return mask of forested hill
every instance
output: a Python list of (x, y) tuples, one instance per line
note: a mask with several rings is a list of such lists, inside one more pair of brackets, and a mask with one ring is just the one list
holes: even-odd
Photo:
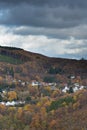
[(46, 57), (46, 56), (30, 52), (24, 50), (19, 48), (9, 47), (0, 47), (0, 130), (87, 130), (87, 61), (83, 59), (79, 60), (78, 60), (55, 58)]
[(13, 47), (1, 46), (0, 47), (0, 54), (3, 55), (9, 56), (15, 58), (19, 59), (26, 62), (27, 61), (34, 59), (34, 61), (36, 57), (36, 59), (40, 58), (44, 58), (45, 56), (38, 54), (26, 51), (20, 48)]
[[(82, 59), (80, 60), (69, 59), (59, 58), (53, 58), (49, 57), (39, 54), (26, 51), (20, 48), (12, 47), (8, 47), (0, 46), (0, 65), (1, 67), (5, 67), (9, 65), (6, 64), (10, 63), (8, 64), (13, 67), (15, 74), (18, 67), (19, 69), (20, 67), (20, 77), (24, 75), (25, 75), (25, 78), (29, 78), (28, 77), (31, 79), (35, 78), (36, 76), (40, 78), (41, 79), (47, 78), (50, 81), (54, 79), (58, 81), (58, 79), (56, 78), (58, 74), (64, 76), (65, 78), (70, 76), (71, 75), (79, 76), (84, 79), (85, 78), (87, 77), (87, 60)], [(4, 65), (4, 66), (2, 65), (3, 63)], [(15, 68), (14, 66), (15, 64)]]

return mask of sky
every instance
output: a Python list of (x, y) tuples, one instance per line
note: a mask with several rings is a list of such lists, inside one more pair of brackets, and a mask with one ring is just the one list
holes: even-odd
[(87, 0), (0, 0), (0, 45), (3, 46), (19, 47), (29, 51), (38, 53), (43, 54), (47, 56), (54, 57), (58, 57), (74, 59), (79, 59), (83, 58), (87, 59)]

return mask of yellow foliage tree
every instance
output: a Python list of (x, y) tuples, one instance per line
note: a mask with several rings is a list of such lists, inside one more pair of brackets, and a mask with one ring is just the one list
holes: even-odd
[(32, 113), (32, 106), (30, 104), (26, 104), (24, 107), (24, 110), (27, 111), (31, 111)]
[(2, 104), (0, 104), (0, 113), (1, 113), (5, 112), (6, 108), (6, 106)]
[(48, 102), (47, 100), (45, 104), (44, 102), (44, 106), (47, 107), (51, 105), (51, 101), (48, 100)]
[(15, 91), (12, 91), (8, 92), (8, 100), (10, 101), (18, 99), (17, 98), (17, 93)]
[(23, 109), (19, 107), (17, 111), (17, 117), (20, 119), (22, 117), (23, 113)]
[(80, 105), (79, 101), (73, 104), (73, 108), (74, 110), (78, 109)]
[(44, 88), (46, 89), (44, 90), (47, 90), (49, 93), (51, 90), (50, 86), (48, 86)]
[(56, 120), (53, 119), (50, 123), (50, 128), (55, 129), (56, 124), (57, 124)]

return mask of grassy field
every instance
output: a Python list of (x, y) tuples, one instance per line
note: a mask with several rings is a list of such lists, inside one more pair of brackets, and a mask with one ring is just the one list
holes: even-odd
[(19, 59), (16, 59), (9, 56), (1, 55), (0, 56), (0, 62), (7, 62), (11, 64), (22, 64), (24, 62)]

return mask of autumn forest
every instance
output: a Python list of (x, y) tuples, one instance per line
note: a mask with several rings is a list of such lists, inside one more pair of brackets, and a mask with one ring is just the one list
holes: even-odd
[(0, 130), (87, 130), (87, 60), (83, 59), (83, 58), (79, 60), (75, 60), (56, 58), (52, 58), (48, 57), (38, 54), (30, 52), (24, 50), (19, 48), (9, 47), (2, 47), (1, 45), (0, 50)]

